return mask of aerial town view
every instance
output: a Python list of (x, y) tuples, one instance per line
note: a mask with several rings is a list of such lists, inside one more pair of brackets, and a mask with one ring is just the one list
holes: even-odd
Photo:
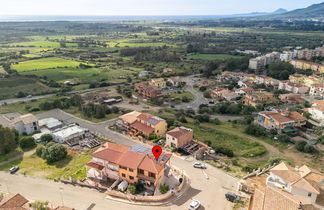
[(9, 0), (0, 3), (0, 210), (234, 210), (324, 210), (324, 0), (244, 0), (117, 0)]

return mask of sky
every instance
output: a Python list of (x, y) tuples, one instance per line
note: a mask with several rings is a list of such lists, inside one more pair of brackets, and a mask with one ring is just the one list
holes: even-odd
[(312, 4), (324, 2), (324, 0), (0, 0), (0, 15), (108, 15), (106, 16), (114, 15), (171, 15), (213, 15), (234, 14), (254, 12), (268, 12), (273, 11), (279, 8), (283, 8), (289, 10), (306, 7)]

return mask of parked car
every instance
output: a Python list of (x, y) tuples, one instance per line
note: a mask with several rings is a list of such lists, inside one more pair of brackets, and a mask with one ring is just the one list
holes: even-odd
[(193, 167), (202, 169), (206, 169), (206, 165), (202, 163), (198, 162), (194, 162), (193, 165)]
[(158, 145), (162, 145), (164, 142), (164, 140), (162, 139), (157, 142)]
[(225, 194), (226, 199), (231, 202), (235, 202), (235, 201), (239, 200), (240, 197), (234, 193), (233, 192), (229, 192)]
[(14, 167), (13, 167), (9, 169), (9, 173), (12, 174), (16, 173), (19, 169), (19, 168), (20, 167), (16, 166)]
[(201, 205), (201, 202), (197, 200), (192, 200), (190, 204), (189, 203), (189, 207), (188, 210), (194, 210), (198, 209)]

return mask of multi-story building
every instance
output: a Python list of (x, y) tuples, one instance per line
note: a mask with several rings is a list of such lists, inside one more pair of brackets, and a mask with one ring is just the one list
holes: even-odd
[(309, 93), (311, 96), (324, 96), (324, 85), (316, 84), (312, 84), (314, 85), (311, 85)]
[(228, 101), (232, 101), (236, 100), (239, 96), (239, 94), (237, 94), (237, 93), (226, 88), (216, 88), (210, 91), (211, 97), (216, 98), (224, 99), (224, 100)]
[(261, 186), (256, 189), (252, 199), (252, 203), (249, 209), (254, 210), (303, 210), (317, 210), (324, 209), (324, 175), (315, 171), (316, 170), (311, 169), (305, 165), (301, 167), (296, 167), (294, 168), (283, 162), (279, 164), (270, 170), (270, 175), (266, 179), (266, 186)]
[(166, 82), (164, 78), (158, 78), (154, 79), (151, 79), (151, 81), (149, 83), (150, 86), (161, 87), (161, 88), (166, 87)]
[(308, 87), (304, 85), (299, 84), (290, 82), (289, 80), (285, 81), (280, 81), (279, 83), (279, 87), (278, 87), (279, 89), (288, 91), (293, 93), (300, 94), (305, 94), (309, 92), (309, 87)]
[(281, 61), (285, 61), (293, 59), (297, 56), (297, 50), (292, 50), (294, 51), (284, 51), (284, 52), (280, 54), (280, 59)]
[(243, 98), (243, 104), (247, 105), (254, 106), (254, 107), (258, 105), (268, 104), (277, 102), (277, 100), (272, 93), (264, 91), (254, 91), (251, 93), (247, 93)]
[(315, 100), (313, 103), (312, 107), (304, 109), (312, 116), (310, 116), (312, 120), (309, 122), (316, 121), (312, 123), (316, 125), (317, 126), (324, 127), (324, 100)]
[(306, 118), (304, 117), (299, 113), (294, 111), (283, 110), (283, 111), (276, 110), (274, 111), (267, 111), (259, 112), (257, 121), (260, 126), (270, 130), (271, 129), (275, 129), (278, 131), (280, 131), (287, 127), (301, 127), (305, 125), (306, 123)]
[(18, 117), (12, 120), (11, 119), (11, 123), (16, 130), (21, 134), (25, 133), (25, 134), (29, 135), (39, 131), (38, 119), (32, 114), (27, 114)]
[(288, 94), (281, 94), (279, 97), (280, 101), (281, 101), (287, 104), (301, 104), (305, 102), (305, 101), (300, 94), (296, 94), (290, 93)]
[(291, 60), (288, 62), (294, 66), (294, 68), (304, 70), (311, 70), (316, 73), (324, 73), (324, 65), (322, 64), (321, 64), (310, 62), (305, 61), (301, 60)]
[(166, 145), (172, 148), (181, 148), (183, 147), (192, 141), (193, 137), (193, 130), (185, 127), (178, 127), (166, 133)]
[(319, 57), (324, 56), (324, 47), (320, 47), (313, 50), (311, 49), (307, 49), (299, 50), (297, 51), (297, 55), (298, 59), (305, 59), (310, 60), (314, 57)]
[(275, 62), (278, 62), (280, 59), (280, 53), (276, 52), (271, 52), (273, 53), (269, 53), (263, 56), (258, 56), (260, 57), (253, 58), (249, 60), (249, 68), (252, 69), (256, 70), (265, 68), (265, 66)]
[(170, 77), (172, 78), (168, 78), (167, 82), (168, 81), (171, 85), (175, 87), (179, 87), (181, 85), (182, 81), (180, 77)]
[(87, 176), (94, 179), (103, 180), (111, 179), (116, 180), (124, 180), (130, 183), (139, 183), (137, 182), (145, 183), (146, 188), (153, 191), (156, 189), (169, 173), (171, 154), (165, 153), (163, 152), (157, 161), (152, 153), (150, 148), (138, 145), (133, 147), (130, 147), (113, 143), (106, 143), (95, 152), (91, 154), (92, 160), (86, 164), (91, 169), (87, 171)]
[(146, 98), (151, 98), (149, 99), (161, 97), (163, 96), (162, 90), (154, 86), (150, 86), (145, 83), (136, 83), (134, 86), (136, 91), (142, 96)]

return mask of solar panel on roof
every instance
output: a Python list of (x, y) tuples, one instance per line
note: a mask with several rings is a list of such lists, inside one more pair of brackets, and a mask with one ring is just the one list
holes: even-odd
[(150, 153), (150, 149), (144, 146), (140, 145), (137, 145), (132, 147), (131, 146), (130, 151), (135, 152), (139, 152), (143, 153), (148, 154)]
[(149, 123), (154, 125), (158, 124), (158, 121), (151, 119), (148, 120)]

